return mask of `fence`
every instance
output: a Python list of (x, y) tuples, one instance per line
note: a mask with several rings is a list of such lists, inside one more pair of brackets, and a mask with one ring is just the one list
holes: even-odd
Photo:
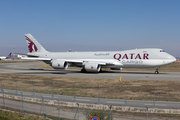
[[(41, 81), (37, 82), (36, 80), (32, 81), (20, 80), (11, 80), (13, 79), (7, 80), (1, 80), (1, 93), (3, 94), (3, 98), (1, 102), (1, 106), (6, 107), (6, 105), (11, 105), (11, 103), (8, 103), (8, 100), (4, 99), (4, 89), (10, 89), (14, 90), (14, 95), (21, 96), (22, 98), (22, 102), (15, 104), (20, 108), (21, 105), (21, 111), (24, 112), (24, 111), (35, 112), (45, 116), (48, 115), (55, 116), (60, 118), (60, 113), (59, 108), (50, 107), (45, 105), (46, 101), (45, 102), (44, 96), (41, 96), (42, 100), (40, 101), (42, 101), (41, 105), (37, 105), (33, 108), (30, 107), (28, 103), (24, 103), (23, 100), (24, 95), (23, 92), (20, 93), (19, 91), (25, 91), (33, 93), (30, 95), (33, 99), (36, 95), (36, 94), (41, 93), (51, 94), (51, 98), (49, 99), (56, 99), (59, 103), (59, 99), (55, 98), (54, 96), (59, 94), (60, 95), (64, 95), (73, 96), (72, 102), (78, 102), (77, 97), (92, 97), (97, 99), (97, 102), (94, 104), (102, 104), (102, 98), (115, 99), (120, 100), (118, 99), (122, 99), (124, 100), (122, 104), (123, 106), (127, 106), (128, 104), (128, 100), (146, 100), (153, 101), (153, 104), (149, 107), (155, 108), (156, 106), (156, 101), (180, 101), (179, 90), (179, 85), (172, 85), (174, 86), (169, 85), (165, 85), (161, 86), (152, 84), (150, 85), (138, 85), (134, 86), (129, 84), (124, 84), (118, 83), (111, 86), (110, 87), (108, 83), (101, 85), (102, 84), (98, 84), (90, 83), (92, 84), (80, 83), (70, 83), (70, 82), (65, 84), (62, 82), (55, 81), (51, 82), (44, 80), (46, 81)], [(68, 118), (70, 119), (79, 118), (79, 109), (77, 104), (77, 110), (74, 109), (73, 114)], [(180, 108), (170, 107), (173, 109), (178, 109)], [(143, 106), (146, 107), (148, 113), (148, 107), (150, 106)], [(56, 111), (52, 113), (52, 111)], [(8, 104), (5, 103), (7, 102)]]
[[(24, 101), (24, 96), (23, 92), (21, 92), (17, 91), (17, 95), (16, 92), (13, 94), (11, 95), (17, 96), (18, 100), (14, 100), (8, 99), (5, 96), (6, 93), (5, 93), (3, 89), (1, 89), (2, 97), (0, 97), (0, 107), (7, 109), (19, 111), (23, 113), (31, 113), (35, 114), (39, 116), (48, 117), (52, 116), (56, 117), (55, 120), (60, 120), (60, 118), (66, 118), (66, 120), (80, 120), (85, 119), (84, 112), (84, 110), (79, 110), (79, 103), (77, 103), (77, 109), (75, 108), (67, 108), (71, 110), (69, 110), (63, 109), (65, 108), (60, 108), (60, 103), (59, 98), (53, 97), (55, 98), (50, 97), (52, 98), (45, 97), (42, 94), (41, 96), (40, 105), (38, 101), (36, 102), (38, 103), (28, 103)], [(53, 99), (53, 100), (56, 105), (55, 107), (48, 105), (49, 103), (48, 104), (49, 99)], [(112, 116), (111, 115), (111, 108), (109, 108), (109, 112), (110, 111), (108, 115), (109, 120), (111, 120)], [(27, 97), (25, 100), (27, 101)], [(60, 113), (60, 109), (62, 109), (61, 111)], [(36, 97), (35, 95), (34, 97)]]
[[(133, 85), (134, 83), (129, 84), (123, 83), (118, 83), (118, 82), (112, 85), (109, 85), (109, 83), (100, 84), (90, 83), (74, 83), (68, 82), (64, 83), (61, 81), (56, 81), (50, 82), (45, 80), (41, 82), (36, 81), (36, 80), (32, 81), (22, 80), (9, 80), (5, 79), (7, 80), (1, 80), (1, 89), (8, 89), (15, 90), (15, 94), (17, 94), (17, 91), (21, 91), (32, 92), (33, 94), (33, 98), (35, 93), (39, 93), (52, 94), (52, 98), (54, 98), (54, 94), (59, 95), (75, 96), (74, 97), (74, 102), (76, 99), (76, 97), (82, 97), (101, 98), (115, 99), (136, 100), (142, 100), (155, 101), (153, 100), (160, 101), (171, 101), (180, 102), (180, 92), (179, 87), (180, 89), (180, 84), (175, 85), (169, 84), (160, 85), (156, 84), (144, 85)], [(100, 102), (99, 100), (98, 103)]]

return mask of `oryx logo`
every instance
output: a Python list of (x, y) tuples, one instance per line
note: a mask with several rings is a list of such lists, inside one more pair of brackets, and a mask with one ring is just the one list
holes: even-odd
[(32, 41), (26, 36), (25, 35), (27, 42), (28, 40), (28, 44), (29, 52), (33, 52), (33, 51), (37, 52), (38, 48), (36, 46), (33, 42), (34, 41)]

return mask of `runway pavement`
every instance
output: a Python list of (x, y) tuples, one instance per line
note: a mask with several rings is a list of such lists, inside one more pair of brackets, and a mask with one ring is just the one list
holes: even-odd
[(1, 63), (0, 66), (0, 73), (22, 74), (32, 75), (49, 76), (71, 77), (80, 78), (92, 78), (111, 79), (118, 79), (122, 76), (123, 79), (126, 80), (148, 80), (167, 81), (180, 81), (180, 72), (168, 72), (160, 71), (160, 74), (154, 74), (154, 72), (152, 71), (119, 71), (117, 70), (113, 71), (109, 70), (105, 70), (100, 73), (82, 73), (81, 74), (80, 69), (74, 69), (60, 70), (56, 70), (52, 68), (39, 68), (35, 66), (41, 65), (45, 65), (45, 63), (41, 62), (28, 62), (26, 63)]

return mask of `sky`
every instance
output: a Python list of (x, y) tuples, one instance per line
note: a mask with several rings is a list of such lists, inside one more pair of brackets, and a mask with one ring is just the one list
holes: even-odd
[(115, 51), (142, 48), (159, 48), (163, 49), (168, 53), (176, 57), (180, 57), (180, 1), (178, 0), (0, 0), (0, 55), (7, 55), (13, 51), (23, 53), (27, 53), (28, 51), (27, 45), (24, 34), (31, 33), (46, 50), (55, 52), (68, 51), (70, 48), (73, 51)]

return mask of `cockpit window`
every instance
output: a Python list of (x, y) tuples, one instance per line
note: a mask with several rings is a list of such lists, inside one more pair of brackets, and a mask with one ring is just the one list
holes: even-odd
[(160, 52), (166, 52), (164, 50), (160, 50)]

